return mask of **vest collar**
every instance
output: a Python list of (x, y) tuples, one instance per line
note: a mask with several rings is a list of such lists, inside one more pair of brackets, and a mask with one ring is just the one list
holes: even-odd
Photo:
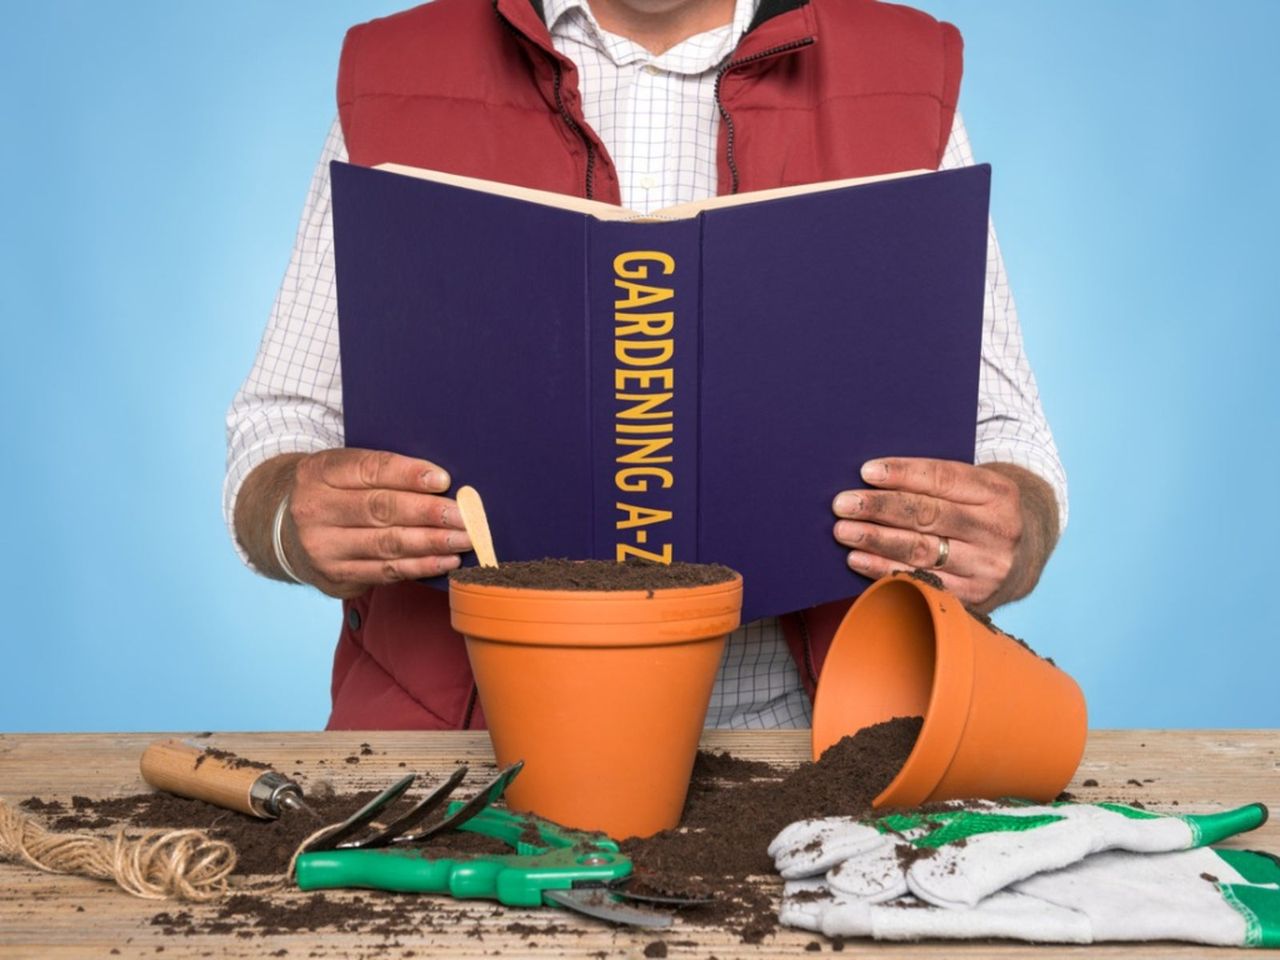
[(527, 40), (533, 43), (557, 59), (561, 59), (553, 44), (545, 19), (544, 9), (541, 0), (494, 0), (494, 6), (499, 16)]
[(817, 23), (809, 0), (761, 0), (755, 17), (731, 59), (731, 66), (746, 59), (762, 58), (770, 54), (790, 52), (810, 43), (817, 37)]
[(761, 0), (754, 18), (747, 32), (754, 30), (773, 18), (808, 6), (810, 0)]

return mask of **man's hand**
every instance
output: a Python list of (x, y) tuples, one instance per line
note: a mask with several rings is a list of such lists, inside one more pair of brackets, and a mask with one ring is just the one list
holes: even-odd
[(270, 572), (278, 571), (270, 532), (276, 506), (287, 491), (291, 497), (281, 533), (286, 558), (300, 578), (332, 596), (345, 598), (360, 595), (372, 585), (439, 575), (460, 565), (458, 554), (472, 548), (455, 501), (439, 495), (451, 484), (447, 473), (430, 462), (386, 452), (342, 448), (305, 456), (285, 455), (262, 464), (244, 482), (236, 508), (236, 532), (258, 568)]
[(917, 458), (882, 458), (862, 465), (862, 480), (878, 489), (843, 491), (834, 500), (835, 538), (852, 549), (847, 558), (850, 568), (875, 580), (899, 569), (926, 568), (937, 574), (948, 589), (982, 613), (1026, 595), (1034, 587), (1058, 537), (1057, 503), (1047, 483), (1025, 469), (1007, 463), (975, 466), (960, 462)]

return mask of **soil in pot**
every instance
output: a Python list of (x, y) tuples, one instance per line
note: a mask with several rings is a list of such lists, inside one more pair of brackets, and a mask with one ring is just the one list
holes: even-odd
[(736, 575), (730, 568), (716, 564), (701, 564), (677, 562), (661, 564), (632, 559), (622, 563), (600, 560), (579, 561), (549, 558), (541, 560), (505, 563), (498, 567), (467, 567), (450, 572), (450, 581), (488, 586), (548, 590), (605, 591), (657, 590), (710, 585), (732, 581)]

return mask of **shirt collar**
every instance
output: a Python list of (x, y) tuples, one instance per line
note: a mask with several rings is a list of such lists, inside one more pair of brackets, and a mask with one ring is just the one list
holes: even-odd
[[(546, 24), (553, 36), (562, 35), (575, 22), (585, 28), (585, 32), (598, 49), (616, 59), (615, 55), (619, 39), (632, 46), (639, 47), (621, 38), (615, 38), (601, 29), (589, 7), (587, 0), (542, 0)], [(735, 0), (734, 14), (722, 44), (717, 44), (716, 64), (731, 52), (747, 32), (761, 0)], [(682, 44), (678, 45), (654, 60), (661, 60), (674, 51), (679, 51)]]

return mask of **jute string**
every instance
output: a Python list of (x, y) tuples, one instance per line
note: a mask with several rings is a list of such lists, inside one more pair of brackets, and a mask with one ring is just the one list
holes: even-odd
[(112, 837), (81, 833), (53, 833), (0, 799), (0, 858), (19, 860), (46, 872), (78, 875), (112, 881), (134, 896), (147, 899), (179, 899), (202, 902), (217, 899), (228, 891), (228, 878), (237, 863), (236, 851), (230, 843), (212, 839), (200, 829), (152, 830), (135, 839), (127, 839), (122, 828)]

